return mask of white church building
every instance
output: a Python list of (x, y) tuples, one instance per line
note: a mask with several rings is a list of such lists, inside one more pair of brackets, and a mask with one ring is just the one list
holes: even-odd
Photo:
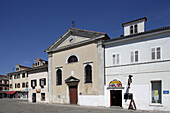
[[(124, 23), (122, 25), (124, 28), (124, 36), (117, 38), (112, 39), (104, 42), (105, 50), (105, 81), (106, 79), (105, 88), (105, 101), (106, 107), (117, 106), (124, 107), (122, 108), (128, 109), (131, 99), (133, 99), (137, 109), (150, 110), (166, 110), (164, 111), (170, 110), (170, 93), (169, 95), (170, 87), (170, 27), (165, 27), (148, 31), (145, 31), (145, 24), (148, 18), (144, 17), (139, 19)], [(129, 82), (129, 75), (131, 79)]]

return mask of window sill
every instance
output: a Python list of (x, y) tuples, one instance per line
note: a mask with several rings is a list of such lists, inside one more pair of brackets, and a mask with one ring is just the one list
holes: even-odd
[(111, 66), (119, 66), (121, 64), (114, 64)]
[(107, 89), (124, 89), (124, 87), (107, 87)]
[(75, 64), (79, 62), (72, 62), (70, 63), (65, 63), (68, 64)]
[(163, 107), (163, 105), (158, 103), (150, 103), (149, 106), (154, 106), (159, 107)]
[(94, 82), (84, 82), (84, 84), (92, 83)]
[(35, 87), (32, 87), (32, 89), (35, 89)]

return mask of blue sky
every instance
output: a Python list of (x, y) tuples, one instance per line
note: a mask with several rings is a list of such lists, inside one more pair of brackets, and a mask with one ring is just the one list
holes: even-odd
[(71, 23), (74, 19), (76, 27), (75, 28), (104, 32), (108, 34), (110, 38), (114, 38), (119, 37), (123, 32), (121, 23), (126, 22), (146, 16), (149, 19), (146, 23), (146, 30), (149, 30), (166, 26), (170, 26), (170, 6), (169, 8), (170, 0), (0, 0), (0, 46), (1, 50), (0, 55), (0, 74), (5, 75), (8, 73), (12, 72), (16, 64), (19, 64), (31, 67), (35, 58), (38, 57), (47, 60), (47, 53), (43, 52), (47, 48), (55, 41), (68, 29), (73, 25)]

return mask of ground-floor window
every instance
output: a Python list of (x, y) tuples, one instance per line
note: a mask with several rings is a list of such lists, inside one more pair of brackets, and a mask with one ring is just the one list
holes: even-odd
[(22, 96), (22, 98), (27, 98), (27, 93), (23, 93)]
[(41, 101), (45, 101), (45, 93), (41, 93)]
[(162, 103), (162, 89), (161, 86), (162, 88), (161, 82), (162, 81), (151, 81), (152, 95), (152, 103)]

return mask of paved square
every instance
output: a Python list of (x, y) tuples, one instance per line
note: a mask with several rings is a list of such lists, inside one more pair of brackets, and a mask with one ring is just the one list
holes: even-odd
[[(52, 104), (48, 104), (34, 103), (30, 103), (26, 101), (13, 99), (0, 99), (0, 113), (125, 113), (129, 112), (142, 113), (162, 113), (162, 112), (163, 111), (139, 111), (141, 110), (133, 111), (134, 110), (130, 111), (124, 109), (114, 108), (96, 107), (79, 106), (77, 105), (70, 105)], [(163, 112), (163, 113), (170, 113), (170, 112)]]

